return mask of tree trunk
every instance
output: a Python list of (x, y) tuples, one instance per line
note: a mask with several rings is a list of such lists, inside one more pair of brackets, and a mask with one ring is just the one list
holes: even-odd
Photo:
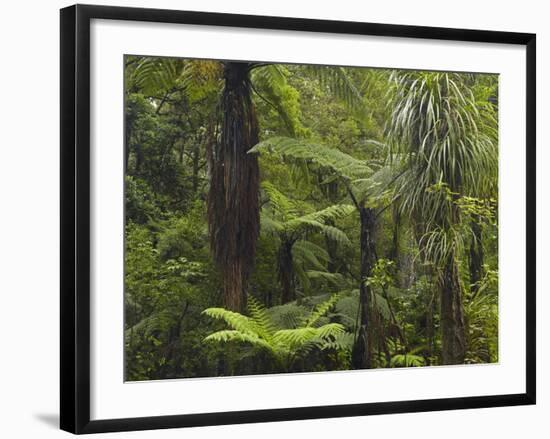
[(388, 258), (393, 261), (396, 265), (396, 269), (398, 270), (400, 249), (399, 246), (400, 236), (401, 216), (399, 212), (398, 204), (393, 204), (392, 215), (393, 228), (392, 233), (392, 242), (389, 253)]
[[(338, 245), (336, 241), (331, 239), (327, 236), (325, 236), (325, 244), (328, 255), (329, 256), (327, 264), (327, 271), (331, 273), (337, 272), (338, 266), (337, 261), (338, 249)], [(331, 204), (334, 204), (338, 202), (338, 180), (330, 181), (326, 186), (326, 195)], [(335, 222), (331, 219), (327, 220), (327, 225), (331, 226), (335, 226)]]
[(131, 144), (130, 146), (132, 131), (132, 121), (128, 116), (126, 121), (125, 140), (125, 150), (124, 167), (125, 175), (127, 174), (128, 170), (128, 165), (130, 154), (130, 150)]
[(471, 291), (474, 293), (478, 291), (479, 287), (479, 283), (483, 278), (484, 274), (483, 271), (484, 255), (482, 243), (482, 228), (478, 217), (473, 217), (471, 221), (472, 237), (470, 244), (469, 255), (469, 267)]
[(192, 168), (192, 190), (194, 195), (197, 193), (199, 184), (199, 171), (200, 149), (200, 145), (197, 141), (194, 147), (193, 153)]
[(444, 268), (440, 282), (440, 312), (442, 339), (442, 364), (447, 365), (464, 363), (466, 348), (465, 333), (464, 314), (462, 300), (462, 290), (459, 277), (458, 269), (454, 254), (450, 253)]
[(295, 287), (293, 267), (293, 263), (292, 248), (295, 241), (289, 240), (282, 240), (278, 253), (278, 278), (281, 285), (281, 305), (292, 301), (296, 299), (295, 292)]
[(436, 302), (437, 294), (432, 290), (430, 300), (427, 308), (426, 327), (427, 349), (428, 356), (427, 365), (431, 365), (435, 350), (435, 333), (434, 316), (436, 312)]
[(375, 263), (375, 257), (374, 236), (376, 221), (374, 209), (360, 207), (359, 211), (360, 219), (360, 274), (361, 282), (359, 290), (359, 323), (358, 330), (352, 353), (352, 362), (354, 369), (364, 369), (372, 367), (373, 337), (373, 326), (371, 322), (372, 312), (372, 306), (371, 302), (372, 294), (370, 286), (366, 282), (368, 278), (372, 276), (372, 269)]
[(259, 137), (258, 123), (251, 97), (251, 90), (249, 74), (251, 63), (227, 62), (224, 69), (225, 84), (220, 107), (222, 113), (221, 138), (215, 145), (210, 158), (211, 183), (208, 199), (208, 221), (213, 258), (219, 267), (223, 278), (223, 293), (225, 306), (231, 310), (242, 311), (246, 303), (247, 286), (249, 277), (253, 267), (259, 230), (259, 173), (257, 155), (248, 153), (249, 149), (258, 143)]
[[(330, 273), (336, 273), (338, 270), (338, 243), (334, 240), (325, 235), (325, 245), (327, 252), (328, 256), (327, 267), (327, 271)], [(335, 223), (332, 219), (326, 221), (327, 225), (335, 227)]]
[(134, 175), (139, 176), (140, 175), (141, 167), (143, 160), (143, 153), (141, 144), (138, 140), (138, 142), (136, 145), (135, 152), (136, 156), (135, 165)]

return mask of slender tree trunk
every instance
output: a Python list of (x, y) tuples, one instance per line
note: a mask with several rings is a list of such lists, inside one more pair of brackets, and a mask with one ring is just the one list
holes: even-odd
[(222, 113), (221, 138), (215, 145), (211, 155), (211, 181), (208, 199), (208, 218), (211, 246), (214, 260), (220, 268), (223, 280), (225, 306), (231, 310), (242, 311), (246, 303), (247, 285), (253, 266), (259, 229), (259, 173), (257, 155), (247, 153), (259, 140), (258, 122), (252, 101), (249, 73), (251, 65), (249, 63), (227, 62), (224, 69), (225, 86), (220, 107)]
[(482, 243), (482, 227), (479, 220), (479, 217), (473, 217), (471, 221), (472, 237), (470, 244), (469, 255), (469, 267), (471, 291), (475, 293), (479, 288), (479, 283), (483, 278), (484, 274), (483, 271), (484, 255)]
[(466, 348), (464, 316), (462, 300), (462, 290), (459, 277), (458, 269), (454, 254), (450, 253), (445, 265), (440, 282), (440, 311), (442, 342), (442, 364), (464, 364)]
[(142, 162), (143, 162), (143, 154), (141, 145), (139, 141), (138, 142), (136, 146), (136, 154), (135, 167), (135, 171), (134, 171), (136, 176), (140, 174)]
[(192, 188), (193, 194), (197, 194), (199, 183), (199, 177), (198, 175), (199, 171), (200, 149), (200, 144), (197, 142), (194, 146), (193, 154), (192, 167)]
[(130, 156), (131, 148), (131, 144), (132, 136), (134, 128), (134, 124), (136, 117), (136, 111), (133, 105), (128, 102), (126, 96), (126, 102), (125, 106), (126, 110), (125, 127), (125, 156), (124, 169), (126, 174), (128, 171), (128, 165)]
[(128, 165), (130, 154), (130, 145), (131, 137), (132, 125), (132, 121), (128, 118), (126, 122), (125, 143), (125, 151), (124, 168), (125, 174), (127, 173), (128, 169)]
[(372, 309), (371, 300), (372, 296), (371, 287), (365, 282), (371, 275), (375, 260), (374, 233), (376, 224), (375, 219), (375, 213), (373, 209), (360, 207), (359, 211), (360, 219), (360, 274), (361, 282), (359, 290), (359, 324), (357, 336), (352, 352), (352, 364), (355, 369), (372, 368), (373, 340)]
[(432, 291), (430, 300), (427, 308), (426, 327), (427, 347), (428, 357), (427, 365), (431, 365), (432, 359), (434, 355), (435, 349), (435, 333), (434, 316), (436, 312), (436, 299), (437, 295)]
[(399, 245), (401, 218), (397, 204), (396, 203), (393, 205), (392, 214), (393, 227), (392, 234), (392, 245), (391, 245), (388, 257), (391, 260), (396, 264), (396, 269), (398, 269), (399, 262), (399, 256), (400, 250)]
[[(335, 240), (331, 239), (327, 236), (325, 236), (325, 245), (327, 252), (328, 256), (327, 267), (327, 271), (331, 273), (336, 273), (338, 270), (337, 256), (338, 254), (338, 244)], [(327, 220), (326, 224), (330, 226), (335, 226), (335, 222), (332, 220)]]
[[(338, 249), (338, 243), (327, 236), (325, 238), (325, 243), (328, 255), (329, 256), (327, 264), (327, 272), (333, 273), (337, 271), (338, 267), (337, 261)], [(331, 204), (334, 204), (338, 202), (338, 181), (334, 180), (326, 185), (327, 186), (326, 191), (327, 197)], [(327, 225), (334, 226), (335, 222), (331, 219), (327, 221)]]
[(295, 287), (293, 267), (293, 262), (292, 249), (294, 242), (293, 240), (282, 240), (278, 253), (278, 276), (281, 287), (281, 305), (292, 301), (296, 299), (295, 292)]

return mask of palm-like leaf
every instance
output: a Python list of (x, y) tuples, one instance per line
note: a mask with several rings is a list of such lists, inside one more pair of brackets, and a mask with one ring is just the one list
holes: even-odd
[(426, 191), (434, 185), (444, 183), (451, 192), (475, 196), (487, 192), (496, 179), (497, 168), (496, 119), (485, 108), (482, 114), (470, 88), (465, 85), (462, 75), (438, 72), (399, 72), (393, 74), (394, 94), (390, 103), (393, 108), (388, 136), (392, 153), (401, 154), (404, 166), (408, 169), (398, 181), (397, 191), (401, 194), (401, 209), (406, 212), (421, 211), (428, 222), (441, 221), (450, 215), (450, 204), (443, 193)]
[(428, 234), (423, 238), (436, 261), (443, 261), (458, 244), (455, 239), (461, 235), (452, 229), (459, 221), (455, 200), (462, 195), (477, 196), (494, 191), (498, 166), (497, 160), (496, 123), (495, 115), (486, 104), (481, 104), (476, 100), (471, 87), (466, 84), (463, 75), (441, 72), (395, 72), (392, 77), (394, 88), (390, 104), (393, 108), (388, 136), (391, 153), (399, 156), (399, 166), (405, 169), (396, 181), (396, 192), (400, 197), (400, 209), (402, 213), (416, 217), (423, 232)]

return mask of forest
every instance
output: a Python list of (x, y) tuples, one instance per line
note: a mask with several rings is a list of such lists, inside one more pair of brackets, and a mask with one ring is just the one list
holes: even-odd
[(125, 104), (125, 256), (124, 303), (125, 381), (488, 363), (498, 362), (498, 74), (470, 73), (150, 57), (124, 56)]

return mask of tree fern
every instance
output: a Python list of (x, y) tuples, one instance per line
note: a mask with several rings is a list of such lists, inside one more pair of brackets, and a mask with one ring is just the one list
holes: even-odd
[(325, 269), (330, 258), (327, 251), (322, 247), (308, 240), (298, 240), (293, 247), (293, 253), (294, 261), (296, 264), (308, 266), (315, 270), (321, 271)]
[[(349, 245), (350, 242), (345, 232), (334, 225), (336, 221), (348, 215), (355, 209), (351, 205), (333, 205), (317, 211), (302, 214), (301, 210), (310, 207), (303, 203), (299, 203), (290, 199), (269, 182), (265, 180), (262, 184), (263, 194), (268, 200), (261, 211), (260, 218), (263, 234), (268, 233), (279, 238), (279, 246), (277, 260), (277, 267), (278, 279), (281, 285), (281, 302), (283, 303), (294, 300), (296, 296), (296, 287), (295, 280), (298, 279), (304, 291), (309, 291), (312, 277), (323, 278), (319, 273), (324, 272), (325, 279), (334, 283), (335, 275), (325, 270), (328, 254), (324, 251), (323, 256), (326, 264), (321, 264), (312, 250), (312, 243), (307, 251), (304, 244), (306, 236), (311, 233), (320, 233), (333, 242), (343, 245)], [(298, 241), (302, 243), (296, 252), (294, 248)], [(321, 254), (318, 246), (315, 246), (317, 254)]]
[(340, 290), (343, 286), (345, 279), (343, 275), (339, 273), (332, 273), (325, 271), (312, 270), (308, 270), (306, 273), (310, 279), (317, 279), (326, 281), (329, 284), (334, 285), (335, 289)]
[(276, 306), (266, 309), (275, 327), (282, 329), (293, 329), (299, 327), (305, 317), (309, 312), (307, 308), (294, 302)]
[(273, 351), (273, 346), (264, 339), (256, 335), (254, 335), (235, 330), (222, 330), (214, 333), (208, 336), (203, 340), (206, 342), (231, 342), (235, 341), (238, 342), (247, 343), (253, 346), (265, 349), (269, 351)]
[(351, 180), (367, 177), (372, 171), (366, 162), (355, 158), (335, 148), (331, 148), (324, 145), (307, 142), (307, 141), (284, 137), (273, 137), (259, 143), (248, 152), (253, 153), (273, 153), (296, 160), (304, 160), (316, 164), (317, 166), (331, 170), (341, 177)]
[(269, 205), (272, 215), (263, 209), (261, 216), (268, 232), (283, 232), (289, 235), (299, 235), (307, 231), (318, 231), (337, 242), (347, 244), (349, 240), (343, 231), (327, 223), (343, 218), (353, 212), (354, 208), (350, 205), (341, 204), (330, 206), (320, 210), (302, 215), (299, 214), (299, 207), (297, 203), (290, 199), (276, 188), (272, 183), (265, 181), (260, 184), (269, 201)]
[(311, 313), (304, 320), (304, 326), (311, 327), (315, 325), (321, 317), (323, 317), (337, 302), (339, 298), (339, 294), (334, 294), (327, 300), (317, 305)]
[(339, 346), (345, 346), (336, 342), (345, 332), (345, 327), (339, 323), (329, 323), (322, 325), (318, 325), (320, 320), (338, 299), (338, 295), (334, 295), (328, 300), (318, 305), (301, 320), (301, 325), (295, 328), (278, 328), (269, 312), (255, 299), (249, 297), (248, 306), (250, 317), (234, 312), (220, 308), (209, 308), (202, 313), (217, 320), (223, 320), (233, 329), (217, 331), (204, 338), (205, 342), (227, 343), (234, 342), (241, 343), (270, 352), (285, 371), (290, 370), (295, 359), (315, 349), (321, 350), (330, 348), (338, 350)]
[(258, 323), (252, 319), (239, 313), (222, 308), (208, 308), (202, 313), (214, 319), (222, 320), (230, 327), (242, 333), (253, 335), (258, 335)]
[(397, 354), (392, 357), (390, 363), (389, 367), (417, 367), (425, 365), (425, 361), (423, 357), (417, 355), (411, 354)]
[(253, 296), (249, 296), (248, 301), (248, 308), (250, 315), (252, 319), (256, 324), (258, 334), (263, 338), (267, 340), (270, 340), (274, 333), (276, 329), (265, 307), (257, 300)]

